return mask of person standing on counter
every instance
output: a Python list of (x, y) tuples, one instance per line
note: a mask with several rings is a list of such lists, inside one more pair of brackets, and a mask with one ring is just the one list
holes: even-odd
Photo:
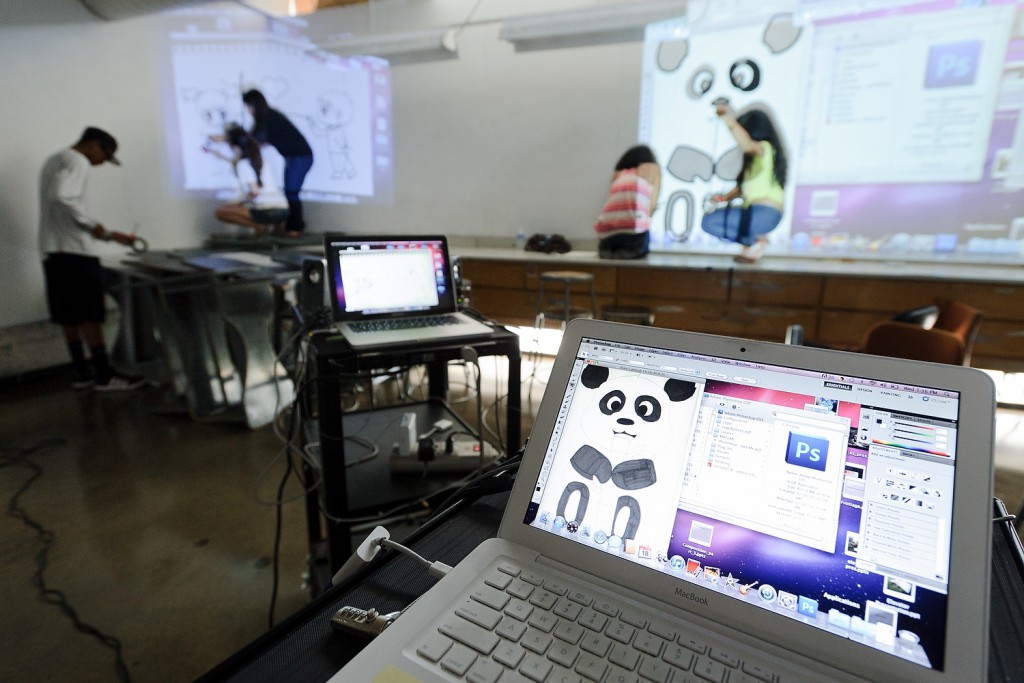
[(283, 186), (289, 209), (289, 215), (285, 226), (286, 235), (294, 237), (300, 236), (305, 228), (302, 203), (299, 196), (306, 176), (312, 167), (314, 159), (312, 149), (306, 139), (294, 124), (281, 112), (270, 107), (265, 97), (259, 90), (251, 89), (243, 94), (242, 99), (254, 121), (251, 133), (259, 143), (272, 146), (281, 154), (285, 162)]
[(656, 208), (660, 188), (661, 172), (653, 152), (647, 145), (637, 145), (626, 151), (616, 163), (607, 199), (594, 225), (594, 229), (599, 238), (598, 254), (603, 259), (636, 259), (645, 257), (649, 251), (649, 232), (651, 216)]
[(217, 219), (223, 222), (236, 224), (249, 229), (256, 238), (265, 233), (268, 225), (278, 224), (286, 220), (289, 213), (286, 199), (272, 178), (265, 171), (259, 143), (238, 124), (230, 124), (226, 128), (224, 138), (232, 150), (232, 157), (224, 156), (211, 147), (204, 147), (206, 151), (230, 163), (239, 185), (239, 194), (235, 200), (217, 207), (214, 212)]
[[(725, 123), (743, 154), (743, 164), (737, 185), (726, 194), (713, 196), (714, 202), (725, 205), (705, 213), (701, 226), (704, 231), (719, 238), (741, 244), (744, 248), (734, 259), (741, 263), (755, 263), (760, 259), (768, 242), (766, 235), (777, 227), (782, 218), (787, 166), (786, 154), (774, 125), (767, 113), (754, 109), (736, 117), (725, 100), (715, 102), (717, 116)], [(740, 209), (732, 207), (728, 202), (741, 197), (744, 203)]]
[[(52, 321), (61, 326), (72, 362), (74, 375), (72, 386), (76, 388), (94, 387), (96, 391), (120, 391), (134, 389), (144, 385), (144, 377), (119, 373), (111, 367), (103, 337), (102, 325), (105, 319), (104, 292), (100, 259), (92, 253), (94, 240), (114, 241), (130, 247), (135, 239), (135, 235), (109, 230), (86, 214), (84, 202), (89, 169), (107, 162), (120, 165), (115, 155), (118, 145), (112, 135), (98, 128), (87, 127), (76, 144), (51, 155), (42, 167), (39, 182), (40, 209), (39, 244), (42, 255), (48, 307)], [(88, 344), (91, 364), (86, 359), (83, 342)]]

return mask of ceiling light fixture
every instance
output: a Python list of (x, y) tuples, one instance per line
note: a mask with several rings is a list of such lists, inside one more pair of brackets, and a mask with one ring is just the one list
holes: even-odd
[(643, 40), (645, 26), (650, 23), (685, 16), (687, 3), (683, 0), (663, 0), (655, 2), (608, 5), (584, 9), (525, 16), (504, 20), (498, 37), (512, 43), (517, 52), (639, 41)]
[(322, 50), (343, 56), (366, 55), (387, 59), (392, 65), (399, 64), (416, 63), (457, 58), (458, 54), (454, 29), (446, 27), (421, 31), (361, 36), (350, 39), (319, 43), (318, 47)]

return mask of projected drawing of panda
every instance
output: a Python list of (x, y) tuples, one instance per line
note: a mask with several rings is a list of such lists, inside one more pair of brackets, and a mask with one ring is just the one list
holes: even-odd
[(710, 238), (694, 231), (703, 216), (716, 208), (717, 195), (726, 193), (720, 185), (738, 182), (744, 166), (744, 152), (733, 141), (714, 113), (716, 100), (732, 101), (737, 117), (754, 110), (765, 114), (784, 139), (783, 130), (794, 122), (796, 90), (790, 73), (799, 59), (795, 46), (802, 33), (790, 14), (773, 16), (763, 27), (753, 24), (730, 29), (702, 31), (696, 27), (690, 37), (666, 39), (658, 47), (655, 64), (662, 75), (671, 79), (675, 92), (683, 93), (671, 114), (673, 120), (686, 121), (686, 126), (675, 126), (674, 146), (666, 164), (668, 197), (664, 214), (664, 237), (679, 242), (699, 242)]
[(562, 448), (575, 449), (573, 455), (559, 469), (559, 481), (550, 481), (549, 489), (555, 509), (554, 526), (572, 533), (586, 529), (591, 540), (610, 549), (653, 558), (657, 548), (667, 545), (676, 506), (678, 487), (696, 401), (689, 401), (697, 389), (693, 383), (676, 379), (665, 379), (597, 365), (588, 365), (581, 374), (579, 391), (593, 391), (594, 398), (583, 407), (579, 416), (580, 432), (567, 430)]

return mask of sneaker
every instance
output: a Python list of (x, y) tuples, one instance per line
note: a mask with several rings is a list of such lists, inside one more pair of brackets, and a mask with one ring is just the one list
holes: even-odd
[(114, 372), (105, 378), (97, 379), (94, 386), (95, 391), (104, 392), (130, 391), (139, 388), (145, 384), (145, 378), (137, 375), (126, 375), (116, 372)]
[(91, 387), (95, 384), (95, 380), (90, 372), (80, 372), (76, 371), (74, 373), (71, 385), (73, 389), (86, 389)]

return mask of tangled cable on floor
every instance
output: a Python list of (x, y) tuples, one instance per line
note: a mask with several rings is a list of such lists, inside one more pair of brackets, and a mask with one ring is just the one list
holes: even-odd
[(62, 591), (48, 586), (45, 577), (45, 572), (48, 567), (49, 553), (56, 542), (56, 535), (32, 517), (20, 504), (20, 499), (46, 471), (31, 456), (46, 449), (63, 445), (66, 441), (56, 438), (42, 441), (31, 447), (22, 449), (0, 448), (0, 468), (19, 467), (28, 469), (31, 473), (7, 503), (7, 513), (34, 531), (42, 546), (36, 556), (36, 568), (32, 580), (44, 601), (58, 607), (70, 619), (77, 630), (97, 639), (101, 644), (115, 652), (115, 668), (121, 682), (130, 683), (130, 675), (123, 657), (122, 644), (120, 640), (87, 623), (83, 622)]

